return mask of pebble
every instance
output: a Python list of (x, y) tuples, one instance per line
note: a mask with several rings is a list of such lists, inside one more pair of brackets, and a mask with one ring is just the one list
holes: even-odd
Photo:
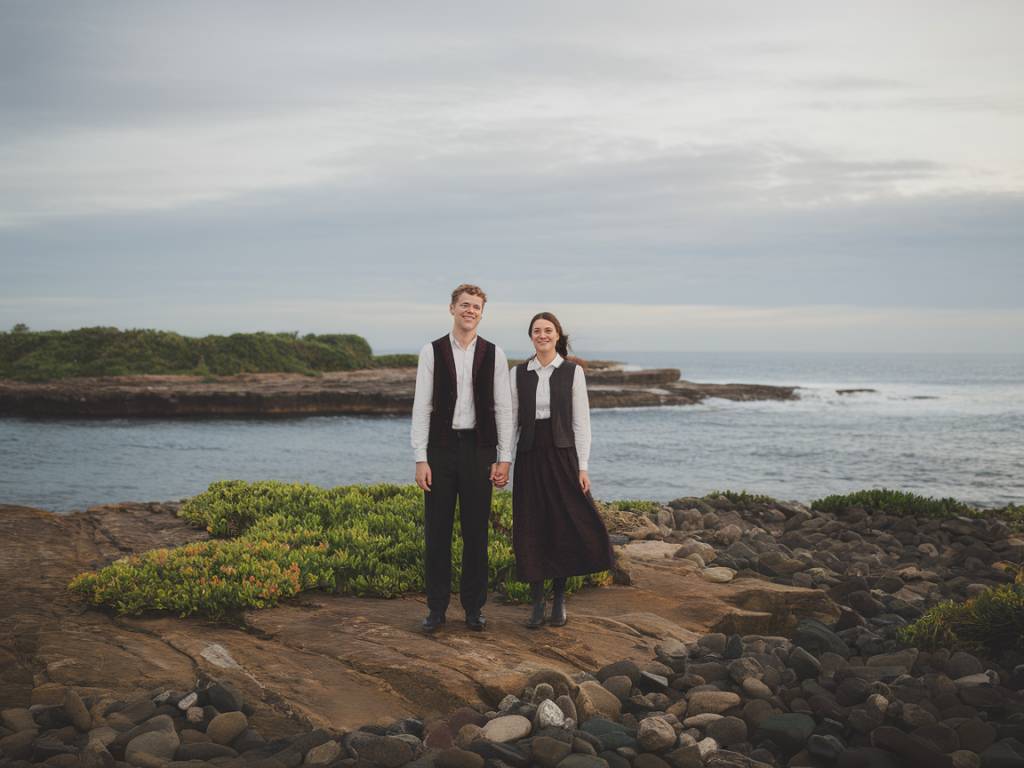
[(212, 742), (219, 744), (229, 744), (248, 727), (248, 720), (244, 714), (238, 711), (232, 711), (218, 715), (211, 720), (206, 731)]
[(649, 752), (657, 752), (665, 750), (675, 745), (677, 737), (676, 733), (671, 724), (664, 717), (649, 717), (640, 721), (637, 733), (637, 741), (642, 749)]
[(554, 727), (558, 728), (562, 727), (565, 723), (566, 716), (562, 709), (553, 701), (549, 699), (545, 699), (539, 703), (535, 717), (535, 721), (538, 728), (543, 728)]
[(340, 744), (333, 739), (310, 749), (305, 755), (303, 763), (307, 765), (325, 765), (331, 763), (341, 755), (342, 751)]
[(709, 713), (720, 714), (740, 705), (743, 701), (738, 694), (726, 691), (714, 691), (708, 690), (693, 692), (689, 695), (687, 710), (690, 715)]
[(701, 573), (702, 577), (706, 580), (712, 583), (730, 583), (735, 577), (736, 571), (731, 568), (723, 566), (715, 566), (704, 569)]
[(506, 715), (492, 720), (483, 727), (481, 737), (491, 742), (504, 743), (518, 740), (530, 735), (532, 728), (532, 723), (525, 717), (518, 715)]
[(483, 768), (485, 764), (485, 759), (482, 755), (462, 749), (455, 748), (451, 748), (439, 752), (436, 759), (436, 764), (442, 768)]
[(180, 745), (180, 740), (175, 730), (154, 730), (142, 734), (132, 739), (125, 748), (125, 761), (134, 765), (143, 765), (147, 763), (145, 756), (149, 756), (158, 760), (169, 761), (173, 759)]
[(533, 739), (531, 745), (532, 760), (544, 768), (554, 768), (572, 752), (571, 745), (547, 736), (540, 736)]
[(84, 733), (89, 731), (92, 727), (92, 717), (78, 693), (72, 689), (68, 688), (66, 693), (63, 705), (64, 709), (75, 728)]

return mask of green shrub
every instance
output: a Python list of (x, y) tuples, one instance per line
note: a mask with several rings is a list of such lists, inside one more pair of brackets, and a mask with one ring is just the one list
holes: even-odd
[[(208, 490), (185, 503), (178, 514), (195, 525), (205, 527), (216, 539), (172, 549), (156, 550), (126, 558), (96, 572), (81, 574), (72, 581), (69, 588), (93, 604), (110, 606), (119, 612), (136, 614), (151, 609), (219, 617), (245, 609), (270, 606), (301, 591), (318, 588), (358, 596), (390, 597), (423, 590), (423, 495), (415, 485), (356, 485), (326, 489), (311, 485), (262, 482), (225, 481), (212, 484)], [(528, 599), (528, 586), (514, 581), (514, 556), (511, 543), (511, 493), (504, 491), (494, 493), (489, 546), (489, 584), (513, 602)], [(457, 519), (453, 547), (452, 590), (458, 589), (462, 548)], [(587, 583), (606, 583), (607, 572), (569, 579), (567, 588), (573, 592)]]
[(95, 327), (68, 331), (34, 331), (20, 330), (0, 334), (0, 378), (42, 380), (79, 376), (102, 376), (159, 374), (230, 375), (255, 372), (286, 372), (312, 374), (323, 371), (350, 370), (369, 367), (374, 363), (371, 349), (363, 338), (353, 335), (309, 335), (302, 337), (292, 333), (241, 333), (228, 336), (211, 335), (199, 338), (186, 337), (172, 332)]
[(772, 504), (777, 501), (770, 496), (759, 494), (752, 494), (745, 491), (736, 492), (731, 490), (723, 490), (719, 491), (713, 491), (702, 498), (707, 499), (724, 498), (736, 505), (744, 508), (754, 504)]
[(870, 512), (880, 512), (894, 515), (939, 518), (958, 516), (1001, 520), (1015, 530), (1024, 530), (1024, 508), (1011, 504), (1001, 508), (977, 509), (954, 498), (937, 499), (906, 492), (884, 489), (870, 489), (844, 495), (833, 495), (811, 502), (813, 510), (841, 515), (849, 509), (858, 507)]
[(915, 622), (899, 631), (902, 642), (927, 650), (943, 648), (998, 654), (1004, 651), (1024, 651), (1024, 571), (1019, 571), (1015, 583), (991, 588), (964, 602), (947, 601), (934, 606)]
[(973, 511), (971, 507), (953, 498), (934, 499), (907, 492), (884, 489), (864, 490), (844, 495), (832, 495), (812, 502), (812, 509), (823, 512), (840, 514), (853, 507), (860, 507), (869, 512), (882, 512), (887, 514), (935, 517), (945, 517), (968, 514)]
[(402, 368), (417, 367), (418, 363), (418, 354), (387, 354), (383, 355), (373, 355), (373, 366), (377, 368)]
[(609, 506), (616, 510), (638, 513), (644, 515), (656, 512), (661, 509), (661, 505), (657, 502), (646, 500), (620, 500), (611, 502)]

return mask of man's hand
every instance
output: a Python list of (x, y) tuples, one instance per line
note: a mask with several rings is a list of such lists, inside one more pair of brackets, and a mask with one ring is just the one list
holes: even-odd
[(427, 461), (422, 462), (416, 462), (415, 477), (415, 482), (420, 488), (426, 492), (431, 492), (432, 476), (431, 469)]
[(507, 485), (509, 477), (510, 462), (498, 462), (491, 465), (490, 478), (489, 478), (496, 488), (502, 488)]
[(591, 488), (588, 472), (584, 470), (579, 471), (579, 480), (581, 488), (584, 494), (589, 493)]

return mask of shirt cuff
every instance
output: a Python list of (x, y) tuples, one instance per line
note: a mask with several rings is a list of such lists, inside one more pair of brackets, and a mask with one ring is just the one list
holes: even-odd
[(588, 462), (581, 462), (583, 463), (579, 463), (579, 470), (582, 471), (589, 471), (588, 468)]
[(427, 462), (427, 453), (425, 449), (421, 450), (423, 451), (419, 450), (415, 451), (415, 462), (419, 463), (420, 462)]
[(511, 452), (507, 453), (499, 453), (497, 460), (500, 463), (511, 463), (512, 459)]

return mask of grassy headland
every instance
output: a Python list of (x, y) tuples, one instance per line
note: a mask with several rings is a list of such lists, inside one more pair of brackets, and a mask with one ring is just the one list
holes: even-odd
[[(35, 381), (67, 378), (157, 374), (214, 376), (269, 372), (315, 374), (323, 372), (352, 370), (381, 366), (366, 340), (357, 335), (347, 334), (247, 333), (190, 337), (171, 332), (145, 329), (120, 330), (112, 327), (96, 327), (65, 331), (32, 331), (17, 325), (11, 332), (0, 332), (0, 378)], [(383, 356), (385, 363), (403, 361), (406, 356)]]

